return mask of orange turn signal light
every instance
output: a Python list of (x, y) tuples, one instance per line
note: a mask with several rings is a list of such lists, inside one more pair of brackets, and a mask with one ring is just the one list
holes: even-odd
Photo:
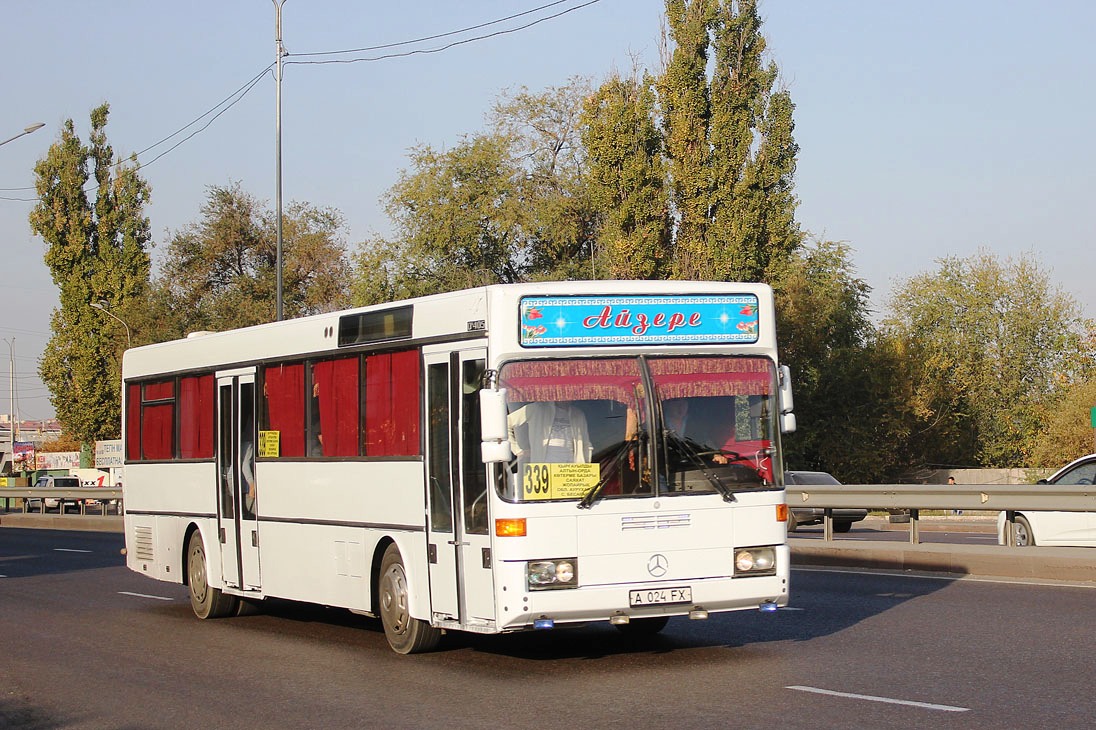
[(778, 522), (787, 522), (789, 515), (789, 509), (786, 503), (776, 504), (776, 518)]
[(526, 518), (501, 518), (495, 520), (495, 535), (501, 537), (522, 537), (526, 536)]

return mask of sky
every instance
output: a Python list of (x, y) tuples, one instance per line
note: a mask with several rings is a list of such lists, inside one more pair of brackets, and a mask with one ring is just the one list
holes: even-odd
[[(924, 0), (918, 4), (869, 0), (762, 0), (763, 31), (796, 107), (798, 221), (812, 236), (848, 243), (857, 274), (872, 287), (872, 307), (881, 314), (897, 282), (937, 268), (940, 257), (968, 257), (984, 249), (1002, 260), (1032, 254), (1057, 286), (1096, 318), (1096, 289), (1091, 282), (1096, 255), (1089, 212), (1096, 185), (1096, 55), (1090, 48), (1096, 5), (1086, 0)], [(208, 188), (238, 181), (245, 191), (274, 207), (276, 163), (275, 98), (275, 36), (275, 4), (268, 0), (192, 0), (182, 4), (137, 0), (6, 0), (0, 39), (6, 62), (0, 81), (0, 141), (39, 121), (46, 127), (0, 146), (0, 250), (4, 263), (0, 331), (14, 360), (19, 417), (45, 419), (54, 413), (37, 371), (58, 294), (43, 260), (44, 243), (31, 233), (26, 219), (33, 205), (33, 169), (69, 118), (86, 141), (89, 111), (105, 101), (112, 107), (107, 136), (117, 154), (141, 153), (215, 108), (196, 125), (139, 156), (152, 191), (153, 266), (173, 232), (199, 219)], [(504, 90), (542, 91), (580, 75), (597, 82), (613, 71), (659, 70), (663, 0), (568, 0), (513, 20), (418, 44), (328, 58), (373, 58), (355, 63), (305, 64), (305, 54), (380, 46), (448, 33), (530, 11), (552, 0), (420, 0), (414, 3), (362, 2), (355, 0), (284, 0), (281, 31), (288, 55), (282, 81), (282, 199), (338, 208), (346, 216), (348, 246), (390, 231), (381, 198), (408, 166), (408, 149), (421, 144), (443, 149), (483, 130), (487, 113)], [(9, 411), (9, 368), (2, 368), (0, 404)], [(394, 52), (440, 48), (467, 40), (438, 52), (377, 58)]]

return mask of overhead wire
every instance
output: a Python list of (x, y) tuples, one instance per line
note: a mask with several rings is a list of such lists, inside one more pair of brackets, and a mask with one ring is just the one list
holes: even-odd
[[(554, 19), (597, 3), (602, 0), (588, 0), (583, 3), (516, 27), (499, 30), (494, 32), (456, 41), (434, 48), (418, 49), (363, 58), (341, 59), (287, 61), (285, 65), (309, 65), (346, 64), (362, 62), (371, 62), (415, 55), (438, 53), (463, 45), (521, 31), (550, 20)], [(328, 55), (354, 53), (409, 45), (459, 34), (470, 30), (486, 27), (552, 7), (568, 0), (559, 0), (547, 5), (506, 18), (482, 24), (465, 29), (414, 40), (360, 49), (317, 53), (286, 54), (291, 57)]]
[[(134, 157), (138, 158), (174, 138), (204, 119), (210, 117), (203, 125), (158, 154), (147, 162), (138, 162), (137, 170), (148, 167), (183, 144), (207, 129), (218, 118), (242, 100), (275, 65), (276, 61), (267, 66), (220, 102), (179, 129), (127, 158), (113, 164), (118, 168)], [(286, 61), (284, 65), (320, 65), (324, 64), (369, 62), (421, 54), (439, 53), (455, 47), (521, 31), (597, 3), (602, 0), (586, 0), (586, 1), (521, 25), (451, 42), (435, 48), (417, 49), (364, 58)], [(556, 0), (532, 9), (490, 21), (447, 32), (404, 41), (361, 48), (294, 54), (287, 53), (286, 57), (298, 57), (302, 58), (367, 52), (407, 46), (462, 34), (529, 16), (575, 0)], [(0, 200), (16, 202), (38, 202), (38, 197), (25, 198), (0, 195)], [(18, 192), (36, 189), (33, 187), (0, 188), (0, 192)], [(90, 180), (84, 192), (94, 190), (98, 183)]]

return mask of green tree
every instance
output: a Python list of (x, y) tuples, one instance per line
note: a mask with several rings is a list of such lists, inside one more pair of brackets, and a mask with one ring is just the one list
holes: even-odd
[(667, 0), (667, 28), (674, 49), (658, 86), (673, 203), (677, 220), (674, 278), (758, 281), (776, 281), (790, 255), (802, 244), (803, 236), (795, 220), (794, 177), (798, 147), (794, 139), (793, 104), (787, 90), (777, 89), (778, 67), (765, 59), (766, 46), (756, 0)]
[(643, 279), (664, 278), (669, 274), (671, 257), (669, 201), (665, 183), (665, 169), (661, 153), (661, 138), (655, 119), (655, 99), (652, 79), (648, 76), (640, 79), (636, 76), (626, 79), (614, 74), (586, 100), (583, 113), (582, 136), (588, 159), (586, 172), (592, 205), (600, 212), (597, 241), (599, 269), (613, 279)]
[(412, 149), (410, 164), (385, 196), (386, 212), (393, 223), (394, 233), (364, 242), (355, 256), (354, 302), (361, 304), (496, 283), (508, 283), (537, 279), (567, 279), (588, 276), (599, 216), (588, 194), (579, 124), (583, 102), (590, 91), (586, 82), (575, 78), (568, 85), (533, 94), (524, 89), (501, 97), (493, 112), (491, 130), (464, 139), (450, 150), (440, 151), (425, 145)]
[(711, 197), (709, 130), (711, 108), (706, 70), (710, 43), (709, 30), (715, 16), (715, 0), (666, 0), (667, 31), (673, 43), (670, 59), (658, 85), (663, 127), (664, 144), (668, 162), (671, 197), (678, 221), (675, 238), (673, 277), (681, 279), (702, 279), (711, 278), (714, 264), (707, 238)]
[(908, 366), (908, 389), (914, 422), (910, 429), (912, 453), (924, 463), (1004, 467), (1026, 467), (1049, 408), (1059, 396), (1061, 384), (1077, 382), (1085, 367), (1082, 344), (1086, 330), (1077, 302), (1054, 286), (1031, 254), (1002, 262), (984, 250), (966, 259), (949, 257), (938, 260), (938, 270), (908, 278), (896, 287), (882, 331)]
[(784, 263), (802, 243), (802, 236), (794, 217), (796, 205), (793, 188), (798, 146), (794, 140), (793, 104), (788, 90), (775, 90), (779, 70), (774, 62), (765, 62), (766, 45), (755, 0), (721, 3), (712, 22), (715, 62), (711, 85), (711, 219), (707, 242), (715, 260), (715, 277), (727, 280), (776, 280)]
[[(275, 318), (277, 269), (275, 213), (235, 183), (225, 186), (210, 186), (199, 220), (171, 234), (150, 309), (160, 314), (166, 324), (165, 335), (172, 336), (198, 329), (224, 330), (271, 321)], [(295, 202), (283, 211), (283, 309), (287, 318), (340, 309), (348, 304), (349, 268), (343, 231), (344, 217), (336, 210)]]
[[(106, 104), (91, 110), (89, 145), (81, 143), (71, 119), (64, 123), (59, 138), (35, 167), (38, 200), (29, 217), (32, 231), (43, 238), (47, 246), (45, 261), (59, 290), (60, 308), (51, 313), (52, 334), (38, 370), (51, 395), (51, 401), (64, 430), (87, 445), (96, 440), (120, 436), (120, 352), (128, 344), (124, 328), (90, 305), (102, 301), (123, 319), (142, 298), (148, 285), (150, 265), (147, 248), (150, 244), (149, 223), (143, 211), (149, 199), (150, 187), (139, 175), (135, 156), (126, 164), (116, 159), (105, 133), (110, 107)], [(90, 202), (87, 192), (93, 174), (95, 199)]]
[(894, 438), (903, 421), (894, 417), (896, 409), (892, 379), (894, 361), (887, 350), (877, 347), (869, 306), (870, 287), (855, 275), (850, 248), (844, 243), (818, 241), (793, 254), (775, 291), (782, 362), (792, 369), (798, 430), (784, 438), (787, 468), (829, 471), (848, 483), (879, 481), (905, 463), (900, 439)]

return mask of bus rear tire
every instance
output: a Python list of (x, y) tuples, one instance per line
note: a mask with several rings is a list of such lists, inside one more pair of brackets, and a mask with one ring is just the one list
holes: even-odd
[(195, 530), (188, 539), (187, 554), (187, 570), (188, 584), (192, 608), (196, 616), (201, 619), (219, 618), (231, 615), (237, 610), (238, 600), (235, 596), (224, 594), (220, 589), (209, 586), (207, 570), (208, 564), (200, 531)]
[(429, 651), (437, 647), (442, 632), (425, 621), (413, 618), (409, 612), (408, 580), (399, 549), (395, 544), (390, 544), (382, 559), (378, 581), (379, 611), (386, 638), (392, 649), (399, 654), (411, 654)]

